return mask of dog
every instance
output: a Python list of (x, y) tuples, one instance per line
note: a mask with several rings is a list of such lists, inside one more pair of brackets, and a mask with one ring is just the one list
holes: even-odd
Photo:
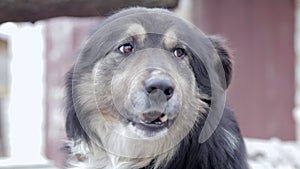
[(221, 37), (213, 36), (207, 36), (196, 27), (167, 10), (137, 7), (123, 10), (107, 18), (90, 37), (84, 45), (74, 65), (67, 75), (66, 82), (66, 101), (66, 126), (69, 168), (96, 169), (247, 169), (246, 150), (240, 130), (232, 112), (226, 104), (225, 94), (231, 80), (232, 66), (230, 51)]

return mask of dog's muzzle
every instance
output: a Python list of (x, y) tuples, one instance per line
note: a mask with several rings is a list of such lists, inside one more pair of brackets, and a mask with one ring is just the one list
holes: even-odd
[(146, 130), (155, 131), (170, 127), (173, 123), (178, 115), (179, 112), (177, 104), (179, 104), (178, 99), (179, 95), (177, 94), (176, 85), (170, 75), (156, 71), (155, 75), (151, 75), (141, 82), (143, 90), (139, 95), (143, 95), (145, 97), (139, 97), (144, 101), (138, 100), (140, 99), (133, 100), (133, 104), (137, 104), (140, 102), (146, 102), (146, 106), (144, 110), (138, 113), (132, 121), (133, 125), (141, 129)]

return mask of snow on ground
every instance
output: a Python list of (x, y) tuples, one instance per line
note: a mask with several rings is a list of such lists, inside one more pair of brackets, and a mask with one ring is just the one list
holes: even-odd
[(270, 139), (271, 140), (266, 140), (254, 139), (246, 138), (245, 141), (248, 153), (248, 161), (251, 169), (300, 169), (300, 144), (295, 142), (289, 141), (282, 141), (276, 138)]

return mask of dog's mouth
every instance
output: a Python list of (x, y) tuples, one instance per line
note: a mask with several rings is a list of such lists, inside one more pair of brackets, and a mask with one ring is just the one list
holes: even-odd
[(130, 120), (133, 126), (134, 126), (139, 129), (146, 131), (153, 132), (158, 132), (161, 130), (167, 129), (168, 128), (172, 125), (175, 120), (176, 117), (170, 117), (167, 113), (153, 110), (152, 111), (148, 111), (137, 116), (138, 117), (133, 119), (135, 120)]
[(167, 115), (164, 113), (162, 113), (158, 111), (151, 111), (149, 112), (144, 113), (140, 115), (139, 116), (139, 120), (140, 118), (141, 122), (147, 125), (155, 125), (160, 126), (165, 124), (166, 122), (167, 124), (168, 119), (168, 115)]

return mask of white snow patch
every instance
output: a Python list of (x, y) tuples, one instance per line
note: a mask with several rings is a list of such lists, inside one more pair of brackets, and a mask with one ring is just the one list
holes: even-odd
[(250, 167), (250, 169), (300, 169), (300, 146), (297, 142), (289, 141), (282, 141), (276, 138), (273, 138), (269, 140), (265, 140), (255, 139), (246, 138), (245, 141), (247, 149), (248, 155), (248, 160)]

